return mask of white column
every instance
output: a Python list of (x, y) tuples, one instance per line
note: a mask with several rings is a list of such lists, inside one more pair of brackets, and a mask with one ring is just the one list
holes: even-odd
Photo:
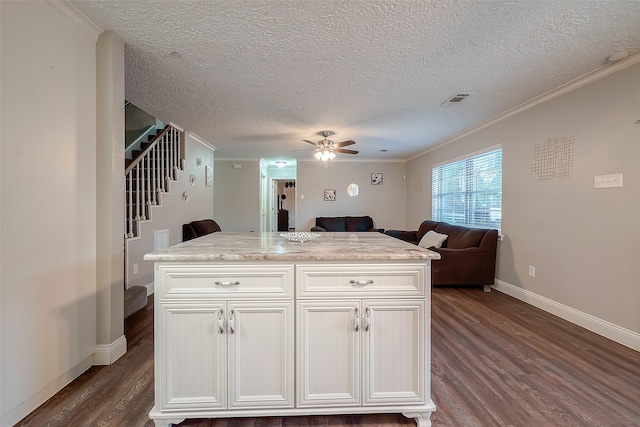
[(125, 231), (124, 208), (124, 41), (114, 33), (107, 31), (99, 36), (97, 44), (97, 138), (96, 166), (97, 222), (97, 342), (95, 364), (111, 364), (126, 352), (126, 339), (124, 335), (124, 235)]

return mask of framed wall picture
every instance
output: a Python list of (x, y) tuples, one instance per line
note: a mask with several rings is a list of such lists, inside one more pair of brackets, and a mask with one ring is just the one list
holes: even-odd
[(212, 186), (213, 184), (213, 168), (210, 166), (205, 166), (205, 182), (206, 186)]
[(327, 201), (335, 201), (336, 199), (336, 190), (334, 189), (324, 189), (324, 200)]
[(374, 185), (382, 185), (383, 183), (383, 174), (381, 173), (372, 173), (371, 176), (371, 184)]

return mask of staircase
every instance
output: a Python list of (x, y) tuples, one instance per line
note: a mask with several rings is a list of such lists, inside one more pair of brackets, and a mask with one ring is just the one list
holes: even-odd
[(161, 194), (168, 191), (169, 180), (177, 180), (177, 170), (183, 170), (181, 151), (181, 132), (168, 124), (159, 134), (150, 136), (149, 141), (141, 144), (140, 149), (132, 151), (132, 157), (126, 161), (125, 178), (125, 238), (134, 238), (139, 236), (139, 222), (150, 219), (150, 206), (159, 205), (161, 200)]
[[(139, 237), (139, 227), (140, 221), (150, 220), (151, 206), (160, 205), (162, 193), (168, 192), (169, 180), (177, 180), (177, 170), (183, 170), (181, 139), (181, 132), (171, 126), (165, 126), (158, 134), (149, 136), (148, 141), (140, 144), (139, 149), (131, 150), (131, 158), (125, 160), (125, 239)], [(125, 290), (124, 297), (124, 313), (126, 318), (143, 308), (147, 305), (147, 289), (143, 286), (133, 286)]]

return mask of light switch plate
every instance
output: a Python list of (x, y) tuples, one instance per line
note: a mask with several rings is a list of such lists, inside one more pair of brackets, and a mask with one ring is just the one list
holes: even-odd
[(623, 176), (622, 172), (617, 174), (601, 175), (594, 177), (594, 188), (598, 189), (599, 188), (609, 188), (622, 187), (623, 181)]

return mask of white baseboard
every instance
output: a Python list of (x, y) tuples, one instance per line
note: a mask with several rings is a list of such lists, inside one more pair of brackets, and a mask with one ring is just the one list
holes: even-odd
[(149, 296), (153, 294), (154, 292), (154, 282), (151, 282), (144, 286), (147, 288), (147, 296)]
[(104, 345), (97, 345), (96, 348), (94, 358), (94, 365), (110, 365), (126, 353), (127, 343), (124, 335), (112, 343)]
[(13, 426), (66, 386), (92, 366), (94, 361), (94, 355), (91, 355), (66, 372), (50, 383), (45, 386), (30, 397), (1, 416), (0, 423), (1, 426)]
[(588, 314), (572, 308), (508, 283), (496, 279), (493, 288), (504, 293), (559, 317), (618, 343), (626, 346), (640, 352), (640, 334), (621, 327)]

